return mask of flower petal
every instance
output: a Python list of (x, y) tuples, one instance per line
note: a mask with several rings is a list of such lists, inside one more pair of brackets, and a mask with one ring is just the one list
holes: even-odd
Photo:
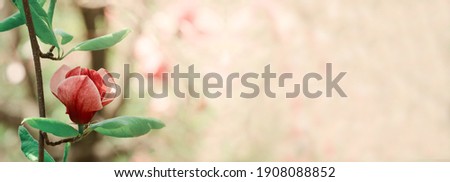
[(68, 72), (72, 69), (70, 67), (66, 65), (63, 65), (55, 72), (50, 81), (50, 88), (52, 93), (56, 95), (57, 93), (57, 89), (59, 84), (65, 79), (67, 72)]
[(98, 91), (101, 96), (104, 95), (104, 94), (106, 91), (104, 87), (105, 87), (105, 85), (100, 74), (97, 71), (93, 70), (89, 70), (88, 76), (93, 82), (97, 88)]
[(91, 79), (97, 88), (100, 95), (104, 95), (105, 91), (103, 87), (104, 87), (104, 84), (101, 76), (97, 71), (86, 68), (77, 67), (71, 70), (66, 74), (66, 78), (68, 78), (74, 76), (86, 75), (87, 76)]
[(82, 68), (79, 66), (74, 68), (73, 69), (68, 72), (67, 71), (66, 78), (68, 78), (73, 76), (88, 75), (88, 71), (89, 72), (87, 68)]
[(102, 102), (103, 106), (104, 106), (110, 103), (118, 96), (117, 93), (117, 86), (115, 83), (114, 79), (111, 74), (107, 71), (104, 69), (102, 68), (97, 71), (100, 75), (103, 81), (104, 85), (103, 91), (104, 89), (105, 91), (104, 95), (102, 95)]
[[(56, 96), (66, 106), (67, 112), (71, 118), (73, 122), (80, 123), (87, 123), (92, 117), (95, 112), (100, 110), (103, 108), (100, 96), (98, 91), (94, 83), (85, 74), (80, 76), (72, 76), (66, 79), (59, 84)], [(80, 120), (82, 121), (75, 121)]]

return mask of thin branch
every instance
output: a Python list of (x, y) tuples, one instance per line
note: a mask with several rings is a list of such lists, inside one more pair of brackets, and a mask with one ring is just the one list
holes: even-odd
[(73, 143), (79, 140), (80, 137), (76, 137), (63, 139), (55, 142), (50, 141), (47, 134), (44, 135), (45, 143), (50, 146), (55, 146), (60, 145), (64, 143)]
[(50, 146), (55, 146), (60, 145), (66, 143), (75, 143), (79, 141), (91, 133), (91, 131), (87, 131), (89, 132), (84, 132), (82, 135), (70, 138), (61, 139), (61, 140), (54, 142), (50, 141), (49, 137), (48, 137), (47, 133), (44, 133), (44, 139), (46, 144)]
[[(42, 73), (40, 59), (40, 53), (41, 53), (39, 45), (37, 39), (33, 22), (30, 8), (28, 0), (22, 0), (23, 5), (25, 14), (26, 22), (27, 28), (28, 26), (28, 31), (32, 49), (34, 64), (36, 77), (37, 91), (39, 109), (39, 113), (40, 117), (46, 117), (45, 107), (45, 103), (43, 85)], [(43, 162), (44, 160), (44, 148), (45, 144), (44, 141), (44, 137), (45, 133), (41, 131), (39, 131), (39, 154), (38, 158), (39, 162)]]
[(54, 47), (53, 45), (47, 53), (40, 52), (39, 54), (41, 58), (49, 59), (51, 60), (58, 61), (62, 59), (59, 57), (55, 57), (53, 53), (54, 48), (55, 50), (55, 45)]

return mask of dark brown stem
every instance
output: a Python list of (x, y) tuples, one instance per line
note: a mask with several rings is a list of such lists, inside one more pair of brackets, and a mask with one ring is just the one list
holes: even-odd
[(81, 135), (76, 137), (62, 139), (58, 141), (54, 142), (50, 141), (47, 134), (45, 132), (44, 135), (44, 139), (46, 144), (50, 146), (55, 146), (60, 145), (64, 143), (75, 143), (79, 141), (85, 137), (90, 134), (90, 132), (86, 132)]
[(60, 56), (56, 57), (54, 56), (53, 51), (56, 47), (54, 46), (52, 46), (47, 53), (44, 53), (40, 52), (40, 57), (43, 58), (54, 60), (60, 60), (62, 59), (58, 57)]
[[(40, 117), (46, 117), (45, 110), (45, 104), (43, 86), (42, 72), (41, 68), (40, 57), (41, 52), (40, 49), (37, 39), (34, 26), (30, 9), (29, 2), (28, 0), (22, 0), (23, 5), (25, 14), (26, 22), (26, 24), (28, 28), (29, 35), (33, 56), (35, 71), (36, 76), (37, 92), (39, 109), (39, 113)], [(44, 159), (44, 149), (45, 145), (44, 140), (45, 133), (41, 131), (39, 131), (39, 150), (38, 161), (43, 163)]]
[(41, 52), (40, 55), (41, 58), (43, 58), (58, 61), (56, 60), (60, 60), (60, 58), (54, 57), (53, 53), (52, 52), (44, 53)]
[(44, 136), (45, 142), (47, 145), (54, 146), (60, 145), (64, 143), (73, 143), (79, 140), (80, 137), (68, 138), (64, 139), (54, 142), (50, 141), (46, 133)]

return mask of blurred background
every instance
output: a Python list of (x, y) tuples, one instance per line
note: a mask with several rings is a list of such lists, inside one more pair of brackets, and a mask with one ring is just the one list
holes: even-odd
[[(133, 115), (159, 118), (167, 124), (166, 128), (138, 138), (120, 139), (91, 135), (87, 139), (73, 145), (69, 160), (74, 161), (450, 161), (450, 0), (423, 1), (415, 0), (382, 1), (376, 0), (359, 1), (355, 0), (233, 0), (137, 0), (129, 1), (107, 0), (58, 1), (54, 23), (54, 28), (61, 28), (75, 36), (75, 40), (63, 47), (67, 50), (84, 40), (127, 28), (133, 31), (126, 39), (116, 46), (105, 51), (73, 53), (62, 62), (43, 61), (47, 116), (69, 122), (64, 106), (49, 92), (49, 81), (52, 75), (63, 63), (72, 66), (80, 65), (95, 69), (106, 68), (112, 72), (123, 73), (124, 64), (130, 64), (133, 71), (141, 74), (168, 72), (178, 63), (184, 71), (192, 63), (200, 73), (216, 72), (226, 76), (233, 72), (263, 72), (265, 65), (271, 64), (273, 71), (279, 73), (291, 72), (297, 77), (291, 83), (301, 83), (301, 76), (310, 72), (325, 74), (325, 63), (333, 63), (333, 73), (349, 72), (339, 83), (349, 98), (341, 98), (335, 92), (332, 98), (307, 99), (303, 96), (293, 99), (284, 98), (285, 89), (273, 88), (278, 94), (276, 100), (263, 95), (253, 99), (243, 99), (237, 96), (241, 91), (248, 91), (237, 82), (233, 86), (234, 97), (211, 99), (205, 97), (180, 99), (171, 94), (168, 98), (159, 99), (138, 97), (139, 85), (136, 81), (131, 82), (132, 95), (130, 99), (118, 98), (95, 116), (95, 120), (122, 115)], [(0, 33), (0, 161), (27, 161), (20, 150), (17, 128), (23, 118), (38, 116), (31, 51), (26, 28)], [(16, 11), (8, 0), (0, 0), (0, 19), (4, 18)], [(58, 159), (62, 158), (62, 147), (46, 147)], [(193, 85), (182, 82), (182, 88), (186, 90), (192, 86), (198, 91), (202, 90), (200, 82)], [(264, 81), (260, 78), (256, 83), (263, 89)], [(311, 88), (323, 89), (324, 85), (319, 83)], [(115, 82), (123, 87), (123, 76)], [(49, 50), (43, 44), (41, 50)]]

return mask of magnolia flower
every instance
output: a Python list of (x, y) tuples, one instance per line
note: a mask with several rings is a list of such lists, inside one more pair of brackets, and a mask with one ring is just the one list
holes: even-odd
[(112, 102), (116, 95), (115, 85), (114, 80), (110, 74), (103, 68), (97, 71), (85, 68), (76, 67), (72, 69), (66, 65), (62, 65), (55, 73), (51, 79), (50, 83), (51, 91), (66, 107), (66, 113), (75, 124), (86, 124), (90, 122), (96, 112), (102, 109), (103, 107)]

